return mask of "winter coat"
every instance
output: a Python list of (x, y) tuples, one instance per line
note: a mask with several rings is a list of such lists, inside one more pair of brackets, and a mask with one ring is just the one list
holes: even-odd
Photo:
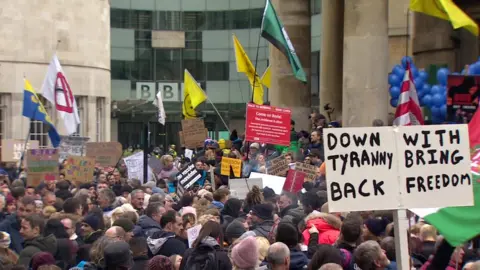
[(84, 238), (84, 243), (87, 244), (92, 244), (97, 240), (103, 235), (103, 231), (102, 230), (98, 230), (88, 235)]
[(141, 215), (137, 224), (141, 228), (142, 232), (145, 237), (151, 237), (154, 233), (163, 231), (159, 223), (154, 220), (150, 217), (143, 215), (142, 217)]
[(57, 250), (57, 241), (53, 234), (45, 237), (41, 236), (28, 240), (25, 239), (24, 248), (19, 255), (18, 264), (28, 267), (30, 266), (30, 262), (34, 255), (40, 252), (48, 252), (52, 254), (56, 254)]
[(133, 267), (130, 269), (133, 270), (143, 270), (147, 269), (149, 261), (149, 257), (145, 255), (146, 256), (142, 256), (134, 257), (133, 260)]
[(290, 250), (290, 270), (295, 270), (306, 269), (309, 262), (307, 257), (304, 252), (300, 251), (299, 249), (293, 248), (291, 249)]
[(313, 212), (305, 218), (306, 228), (302, 233), (305, 245), (309, 244), (310, 235), (309, 230), (312, 226), (315, 226), (319, 232), (318, 244), (326, 244), (333, 245), (337, 240), (340, 234), (341, 220), (337, 217), (333, 215), (325, 213), (317, 212)]
[(19, 231), (20, 231), (20, 222), (18, 219), (16, 214), (11, 214), (13, 215), (6, 216), (2, 222), (0, 222), (0, 231), (6, 232), (10, 234), (11, 240), (11, 242), (9, 248), (16, 252), (16, 253), (20, 253), (22, 251), (23, 247), (24, 240)]
[(149, 257), (152, 257), (156, 255), (163, 255), (169, 257), (172, 255), (183, 255), (187, 248), (184, 242), (181, 240), (172, 232), (161, 231), (155, 233), (150, 237), (147, 238), (147, 243), (149, 251)]
[(197, 247), (188, 249), (184, 253), (180, 267), (180, 269), (186, 269), (186, 264), (190, 256), (194, 256), (193, 252), (196, 251), (200, 252), (203, 250), (213, 248), (215, 249), (215, 256), (217, 268), (219, 270), (228, 270), (232, 269), (232, 265), (230, 260), (228, 256), (228, 252), (225, 250), (223, 250), (215, 239), (211, 237), (205, 237), (200, 243)]

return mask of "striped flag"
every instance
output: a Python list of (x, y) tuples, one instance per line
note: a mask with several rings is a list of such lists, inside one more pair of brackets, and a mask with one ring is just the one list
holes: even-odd
[(395, 119), (393, 124), (397, 126), (420, 125), (424, 124), (421, 108), (419, 104), (418, 96), (412, 76), (410, 65), (408, 62), (407, 67), (401, 87), (401, 92), (399, 97), (398, 102), (397, 110), (395, 114)]

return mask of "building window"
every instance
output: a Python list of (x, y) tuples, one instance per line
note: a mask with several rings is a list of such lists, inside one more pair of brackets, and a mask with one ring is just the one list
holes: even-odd
[(79, 97), (75, 97), (77, 105), (79, 117), (80, 119), (80, 124), (78, 125), (77, 132), (71, 135), (74, 136), (87, 136), (86, 132), (88, 123), (87, 109), (88, 103), (88, 97), (84, 96), (77, 96)]
[(263, 14), (264, 10), (262, 9), (252, 9), (254, 10), (250, 10), (250, 28), (259, 28), (261, 27), (261, 23), (263, 18)]
[(180, 80), (183, 78), (182, 73), (183, 75), (182, 64), (182, 57), (181, 49), (155, 49), (155, 72), (156, 70), (155, 79), (157, 81), (167, 81)]
[(8, 104), (12, 103), (8, 101), (12, 99), (10, 94), (0, 94), (0, 141), (1, 139), (5, 139), (8, 137), (6, 133), (7, 122), (8, 116), (8, 112), (9, 108)]
[(118, 80), (128, 80), (130, 77), (130, 68), (132, 64), (133, 63), (129, 61), (117, 60), (111, 60), (111, 79)]
[(183, 30), (188, 31), (198, 31), (205, 30), (205, 13), (203, 12), (184, 12), (183, 15)]
[(145, 49), (152, 48), (151, 43), (152, 43), (151, 38), (152, 40), (152, 31), (135, 30), (135, 48), (143, 48)]
[(130, 10), (122, 9), (115, 9), (113, 7), (110, 11), (110, 15), (111, 25), (112, 28), (130, 28)]
[(136, 49), (135, 52), (135, 61), (132, 66), (131, 73), (132, 78), (136, 80), (153, 80), (153, 50), (151, 49)]
[(152, 30), (153, 26), (152, 11), (132, 10), (131, 13), (132, 21), (131, 28), (137, 29), (141, 29)]
[(250, 10), (237, 10), (235, 11), (230, 11), (229, 13), (232, 19), (232, 29), (248, 29), (250, 24), (249, 25), (250, 18), (249, 20)]
[[(47, 148), (51, 145), (50, 142), (49, 138), (48, 133), (50, 126), (46, 124), (41, 121), (30, 121), (30, 140), (35, 140), (39, 141), (39, 147), (42, 148)], [(52, 107), (49, 102), (47, 102), (45, 98), (41, 96), (39, 96), (40, 103), (41, 102), (44, 106), (46, 111), (49, 115), (50, 117), (52, 114)], [(3, 131), (5, 129), (2, 129), (2, 133)]]
[(226, 11), (209, 11), (207, 12), (206, 13), (206, 29), (209, 30), (221, 30), (230, 29), (229, 19), (228, 14)]
[(322, 0), (310, 0), (311, 6), (311, 14), (313, 15), (322, 13), (321, 12), (321, 8)]
[(97, 97), (96, 102), (96, 130), (96, 140), (97, 142), (101, 142), (105, 141), (105, 117), (106, 119), (105, 110), (105, 98), (101, 97)]
[(156, 13), (155, 11), (155, 16), (154, 29), (157, 30), (182, 30), (182, 21), (181, 16), (182, 12), (178, 11), (157, 11)]
[(206, 65), (206, 69), (207, 73), (206, 77), (207, 80), (218, 81), (228, 81), (229, 79), (229, 62), (207, 62)]

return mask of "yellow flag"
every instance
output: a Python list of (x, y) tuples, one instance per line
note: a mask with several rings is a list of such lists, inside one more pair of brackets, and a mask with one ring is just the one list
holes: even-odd
[[(259, 77), (256, 73), (253, 65), (247, 55), (242, 46), (235, 35), (233, 35), (233, 38), (235, 54), (237, 70), (237, 72), (241, 72), (245, 74), (249, 80), (251, 86), (253, 90), (253, 103), (261, 105), (264, 103), (263, 98), (264, 91)], [(253, 85), (255, 80), (255, 86)]]
[(262, 76), (261, 81), (264, 86), (268, 88), (270, 88), (271, 84), (271, 74), (270, 67), (269, 65)]
[(196, 114), (195, 109), (198, 105), (205, 101), (207, 98), (205, 93), (192, 76), (185, 68), (184, 75), (184, 90), (183, 99), (182, 112), (186, 119), (196, 118)]
[(479, 34), (479, 28), (475, 21), (473, 20), (466, 14), (451, 0), (410, 0), (410, 10), (422, 13), (442, 19), (450, 21), (454, 29), (465, 28), (476, 36), (480, 35)]

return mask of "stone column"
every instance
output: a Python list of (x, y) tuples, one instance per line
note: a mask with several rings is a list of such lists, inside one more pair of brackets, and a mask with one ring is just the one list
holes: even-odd
[(344, 127), (354, 127), (371, 126), (374, 119), (380, 119), (387, 123), (389, 98), (388, 89), (388, 61), (389, 57), (388, 36), (388, 1), (382, 0), (345, 0), (344, 27), (343, 83), (343, 114), (342, 121)]
[[(292, 111), (292, 119), (296, 121), (296, 130), (310, 130), (310, 123), (308, 118), (311, 108), (311, 96), (310, 83), (304, 84), (295, 78), (290, 65), (286, 56), (270, 44), (270, 52), (269, 57), (271, 69), (271, 86), (269, 94), (271, 105), (276, 106), (290, 108)], [(299, 58), (309, 81), (310, 81), (311, 41), (311, 35), (310, 26), (311, 22), (310, 9), (310, 0), (273, 0), (272, 3), (277, 13), (285, 27), (287, 32)]]
[(330, 107), (336, 109), (332, 115), (332, 121), (341, 120), (342, 114), (342, 92), (343, 68), (343, 46), (344, 38), (343, 34), (344, 24), (344, 1), (322, 1), (321, 11), (322, 10), (321, 18), (322, 20), (322, 39), (320, 55), (320, 112), (327, 117), (327, 112), (323, 109), (325, 104), (330, 104)]

